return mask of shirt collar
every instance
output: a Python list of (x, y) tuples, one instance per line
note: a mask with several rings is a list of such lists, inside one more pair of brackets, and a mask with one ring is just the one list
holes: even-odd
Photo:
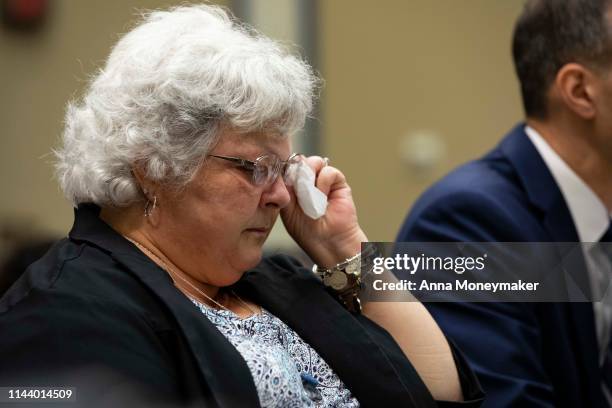
[(581, 242), (598, 242), (609, 227), (611, 215), (601, 200), (593, 191), (552, 148), (537, 131), (530, 126), (526, 126), (525, 131), (551, 173), (563, 195), (569, 209)]

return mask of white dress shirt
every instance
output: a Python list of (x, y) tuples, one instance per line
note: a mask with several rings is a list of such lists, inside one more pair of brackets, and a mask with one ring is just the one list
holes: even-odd
[[(610, 224), (612, 215), (601, 200), (592, 190), (551, 147), (534, 128), (526, 126), (525, 131), (554, 178), (563, 196), (571, 214), (580, 241), (584, 243), (597, 243), (602, 237)], [(612, 325), (612, 288), (608, 289), (608, 283), (612, 274), (612, 266), (609, 259), (596, 244), (585, 244), (583, 248), (592, 293), (595, 299), (601, 297), (601, 301), (593, 302), (596, 331), (599, 349), (600, 364), (602, 363), (609, 344)], [(604, 392), (612, 406), (611, 392), (604, 387)]]

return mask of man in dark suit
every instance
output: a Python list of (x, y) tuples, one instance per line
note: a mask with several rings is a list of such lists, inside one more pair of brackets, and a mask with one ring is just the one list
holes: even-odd
[[(456, 169), (424, 193), (409, 214), (398, 236), (398, 241), (597, 242), (610, 242), (610, 216), (612, 209), (612, 8), (609, 1), (599, 0), (529, 0), (516, 24), (513, 41), (513, 54), (527, 118), (510, 132), (493, 151), (482, 158)], [(463, 349), (476, 371), (487, 394), (486, 407), (604, 407), (612, 405), (612, 368), (609, 348), (612, 323), (612, 296), (608, 293), (601, 302), (587, 303), (432, 303), (427, 306), (445, 332)], [(612, 262), (599, 245), (586, 252), (580, 262), (594, 291), (612, 274)]]

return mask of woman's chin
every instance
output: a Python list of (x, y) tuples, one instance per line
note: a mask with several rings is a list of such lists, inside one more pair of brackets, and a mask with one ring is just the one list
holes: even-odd
[(243, 263), (244, 261), (243, 266), (241, 269), (243, 269), (243, 273), (257, 266), (261, 261), (263, 255), (263, 251), (261, 247), (257, 248), (259, 249), (253, 249), (249, 255), (249, 256), (245, 257)]
[(231, 270), (226, 274), (227, 278), (223, 280), (231, 281), (228, 285), (232, 284), (239, 280), (245, 273), (258, 265), (262, 258), (262, 250), (260, 246), (259, 248), (251, 248), (247, 251), (243, 251), (238, 257), (238, 255), (229, 260), (229, 265), (231, 265)]

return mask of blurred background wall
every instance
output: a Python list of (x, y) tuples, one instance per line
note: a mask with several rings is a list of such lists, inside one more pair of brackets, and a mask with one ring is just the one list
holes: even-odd
[[(353, 189), (362, 225), (371, 240), (388, 241), (393, 239), (408, 209), (423, 190), (452, 167), (482, 154), (494, 145), (508, 129), (522, 117), (518, 87), (513, 71), (510, 48), (513, 23), (522, 6), (523, 0), (383, 0), (376, 2), (361, 0), (229, 0), (224, 3), (270, 36), (298, 44), (326, 80), (321, 96), (317, 120), (310, 124), (304, 136), (315, 135), (307, 148), (329, 157), (332, 163), (344, 171)], [(72, 223), (72, 209), (53, 180), (50, 151), (59, 139), (66, 102), (80, 93), (89, 77), (104, 60), (119, 34), (130, 29), (136, 9), (149, 9), (178, 4), (174, 1), (144, 0), (49, 0), (46, 20), (38, 30), (27, 32), (0, 28), (0, 76), (2, 83), (0, 94), (0, 230), (5, 238), (17, 234), (65, 235)], [(9, 246), (0, 244), (0, 258)]]
[(408, 209), (421, 192), (438, 178), (459, 164), (483, 154), (522, 116), (518, 84), (514, 75), (510, 48), (512, 29), (524, 1), (516, 0), (386, 0), (378, 2), (336, 0), (320, 2), (321, 57), (323, 73), (327, 83), (323, 98), (323, 149), (347, 175), (353, 189), (363, 227), (372, 242), (393, 240)]

